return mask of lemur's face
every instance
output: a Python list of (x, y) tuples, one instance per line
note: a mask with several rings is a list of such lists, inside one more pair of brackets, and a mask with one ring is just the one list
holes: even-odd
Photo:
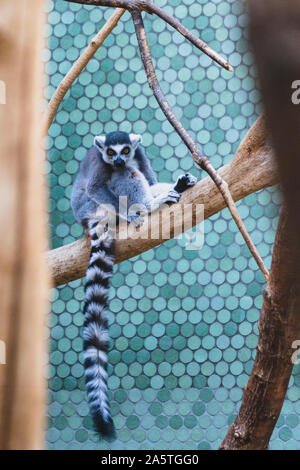
[(130, 166), (133, 162), (134, 157), (136, 149), (142, 141), (142, 137), (140, 135), (132, 134), (128, 134), (124, 132), (113, 132), (104, 136), (96, 136), (94, 140), (94, 144), (100, 149), (102, 156), (103, 160), (108, 164), (114, 167), (119, 169), (126, 166)]

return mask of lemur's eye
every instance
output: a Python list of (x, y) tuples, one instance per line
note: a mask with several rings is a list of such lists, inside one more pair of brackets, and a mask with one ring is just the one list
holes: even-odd
[(129, 147), (125, 147), (122, 151), (122, 153), (127, 155), (127, 153), (128, 155), (130, 151)]
[(114, 150), (110, 149), (108, 149), (107, 152), (108, 155), (111, 156), (115, 155), (115, 154)]

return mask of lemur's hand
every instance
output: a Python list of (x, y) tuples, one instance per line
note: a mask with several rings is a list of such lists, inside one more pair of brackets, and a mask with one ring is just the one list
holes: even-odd
[(133, 215), (127, 215), (127, 219), (129, 223), (132, 223), (135, 228), (138, 228), (142, 226), (144, 222), (144, 218), (141, 213), (137, 213)]
[(166, 198), (165, 202), (178, 202), (181, 196), (181, 195), (177, 190), (173, 189), (171, 189), (166, 196)]
[(166, 193), (160, 195), (154, 198), (151, 204), (151, 212), (153, 212), (160, 208), (162, 205), (169, 202), (174, 203), (178, 202), (181, 196), (182, 195), (172, 188)]
[(180, 193), (184, 192), (184, 191), (190, 187), (195, 185), (197, 182), (197, 178), (192, 175), (188, 173), (185, 174), (180, 176), (179, 176), (176, 183), (174, 187), (174, 189)]

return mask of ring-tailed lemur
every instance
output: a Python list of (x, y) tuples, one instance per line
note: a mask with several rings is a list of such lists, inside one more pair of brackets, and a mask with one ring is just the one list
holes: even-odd
[(85, 287), (84, 358), (85, 376), (90, 408), (96, 429), (101, 435), (109, 437), (114, 435), (114, 427), (110, 412), (107, 393), (107, 352), (109, 341), (107, 319), (109, 280), (112, 274), (114, 261), (114, 239), (109, 232), (102, 227), (102, 233), (99, 234), (100, 213), (102, 207), (109, 205), (115, 209), (116, 213), (129, 221), (139, 221), (141, 214), (138, 210), (133, 214), (119, 211), (119, 196), (126, 196), (128, 200), (128, 207), (137, 204), (142, 204), (148, 213), (167, 202), (177, 202), (180, 197), (180, 193), (196, 183), (196, 178), (189, 174), (181, 175), (175, 184), (158, 183), (149, 162), (141, 146), (142, 139), (140, 135), (130, 134), (121, 131), (95, 137), (93, 146), (88, 152), (82, 163), (73, 187), (71, 203), (74, 214), (78, 222), (88, 229), (91, 239), (91, 252), (89, 266), (86, 273), (87, 282)]

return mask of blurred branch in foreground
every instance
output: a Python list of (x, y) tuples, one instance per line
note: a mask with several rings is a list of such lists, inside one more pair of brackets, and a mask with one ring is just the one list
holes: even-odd
[(0, 365), (0, 449), (40, 449), (44, 444), (44, 435), (46, 407), (46, 382), (45, 378), (46, 346), (45, 322), (48, 305), (48, 278), (43, 253), (47, 246), (46, 239), (46, 202), (45, 185), (42, 177), (43, 171), (41, 128), (41, 100), (44, 83), (41, 59), (43, 43), (44, 11), (44, 2), (33, 0), (0, 0), (0, 76), (6, 85), (6, 105), (0, 105), (0, 147), (1, 151), (0, 168), (0, 193), (1, 203), (0, 210), (1, 232), (0, 255), (0, 338), (6, 347), (6, 365)]
[(250, 0), (251, 35), (262, 88), (262, 93), (279, 168), (285, 203), (280, 216), (274, 248), (269, 280), (265, 292), (261, 317), (259, 321), (259, 339), (256, 358), (250, 379), (245, 389), (242, 405), (235, 421), (230, 427), (221, 447), (226, 450), (257, 449), (266, 449), (280, 413), (283, 404), (293, 367), (292, 356), (295, 351), (292, 346), (294, 341), (300, 339), (300, 256), (299, 237), (300, 221), (299, 217), (300, 197), (300, 187), (299, 183), (300, 165), (299, 153), (300, 145), (300, 107), (292, 103), (292, 82), (300, 78), (300, 5), (298, 0), (263, 0)]

